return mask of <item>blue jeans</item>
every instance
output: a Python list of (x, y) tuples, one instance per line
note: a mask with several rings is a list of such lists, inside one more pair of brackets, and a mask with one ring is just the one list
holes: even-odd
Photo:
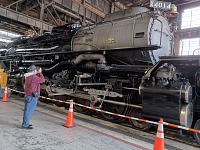
[(29, 96), (25, 95), (25, 104), (23, 117), (23, 121), (22, 126), (24, 127), (28, 127), (29, 125), (29, 121), (36, 107), (38, 101), (38, 97)]

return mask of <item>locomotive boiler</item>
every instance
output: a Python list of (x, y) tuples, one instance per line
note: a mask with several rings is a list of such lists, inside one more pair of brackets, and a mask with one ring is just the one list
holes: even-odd
[[(72, 42), (72, 51), (76, 52), (77, 51), (105, 51), (106, 54), (116, 60), (120, 60), (122, 64), (128, 64), (132, 65), (139, 64), (153, 64), (157, 61), (159, 56), (168, 55), (170, 54), (171, 46), (172, 33), (171, 33), (169, 24), (167, 19), (162, 16), (159, 12), (154, 12), (150, 11), (146, 8), (141, 7), (137, 7), (121, 12), (117, 12), (106, 16), (103, 22), (97, 25), (82, 28), (76, 32)], [(119, 64), (119, 61), (115, 63)]]

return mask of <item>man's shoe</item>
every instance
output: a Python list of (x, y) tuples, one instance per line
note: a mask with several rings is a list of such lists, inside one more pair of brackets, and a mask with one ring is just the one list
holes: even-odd
[(23, 126), (20, 128), (25, 129), (32, 129), (34, 128), (30, 126), (26, 127), (23, 127)]
[(28, 125), (31, 127), (34, 125), (30, 124)]

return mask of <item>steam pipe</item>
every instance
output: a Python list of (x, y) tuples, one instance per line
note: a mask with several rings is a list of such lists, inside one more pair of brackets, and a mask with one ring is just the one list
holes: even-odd
[(37, 48), (23, 49), (17, 49), (14, 51), (19, 52), (24, 52), (35, 51), (39, 50), (37, 51), (46, 51), (55, 49), (59, 47), (60, 46), (52, 46), (54, 47), (46, 48)]
[(13, 61), (16, 62), (21, 62), (23, 64), (29, 64), (42, 65), (47, 65), (53, 63), (53, 61), (51, 60), (22, 60), (20, 61)]
[(150, 67), (146, 65), (111, 65), (110, 67), (110, 71), (113, 72), (122, 72), (126, 71), (127, 73), (127, 71), (132, 72), (143, 73)]
[(78, 65), (80, 63), (84, 60), (99, 60), (100, 65), (101, 64), (105, 64), (106, 62), (105, 57), (103, 55), (99, 54), (82, 54), (78, 56), (77, 55), (76, 59), (70, 62), (68, 61), (63, 61), (61, 62), (56, 64), (50, 68), (43, 70), (46, 72), (57, 72), (63, 70), (63, 68), (66, 68), (74, 65)]
[(12, 62), (13, 63), (19, 64), (18, 63), (20, 64), (27, 65), (35, 64), (36, 65), (49, 65), (53, 63), (53, 61), (51, 60), (13, 60), (9, 61), (11, 66)]
[(67, 68), (67, 66), (73, 66), (72, 62), (67, 61), (63, 61), (61, 62), (56, 64), (50, 68), (46, 69), (44, 69), (44, 72), (58, 72), (63, 70), (63, 68)]

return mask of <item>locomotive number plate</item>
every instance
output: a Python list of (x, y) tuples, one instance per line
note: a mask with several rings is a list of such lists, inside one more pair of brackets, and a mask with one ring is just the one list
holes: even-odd
[(155, 8), (166, 10), (171, 10), (171, 2), (167, 2), (154, 0), (150, 0), (150, 7)]

